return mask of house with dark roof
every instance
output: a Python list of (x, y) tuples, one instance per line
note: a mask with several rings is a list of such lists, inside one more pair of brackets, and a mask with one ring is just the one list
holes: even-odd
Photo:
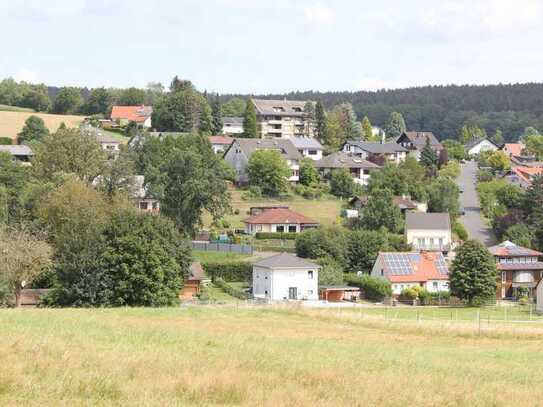
[(493, 246), (488, 249), (494, 257), (498, 271), (496, 295), (498, 299), (513, 298), (519, 297), (521, 293), (528, 295), (530, 298), (534, 298), (536, 293), (535, 289), (537, 285), (541, 280), (543, 276), (543, 263), (539, 259), (543, 254), (538, 251), (519, 246), (509, 241), (505, 241), (498, 245)]
[(411, 287), (420, 286), (433, 293), (449, 291), (449, 275), (448, 266), (442, 253), (438, 252), (380, 252), (371, 272), (371, 276), (388, 280), (391, 284), (394, 296), (399, 296), (403, 290)]
[(260, 260), (253, 264), (252, 286), (254, 297), (272, 301), (299, 300), (318, 300), (318, 277), (320, 266), (307, 260), (288, 253), (282, 253)]
[(152, 128), (151, 116), (154, 109), (150, 106), (141, 105), (139, 106), (113, 106), (111, 114), (111, 120), (118, 122), (122, 125), (126, 125), (130, 122), (136, 122), (140, 127), (147, 128)]
[(235, 181), (238, 184), (245, 184), (249, 182), (247, 168), (248, 163), (251, 156), (255, 151), (262, 150), (271, 150), (278, 151), (286, 161), (291, 171), (288, 181), (293, 182), (298, 182), (299, 178), (299, 166), (302, 156), (290, 140), (286, 139), (252, 139), (236, 138), (228, 148), (224, 155), (224, 160), (234, 168), (236, 174)]
[(435, 213), (413, 212), (406, 212), (406, 223), (405, 228), (406, 240), (415, 250), (424, 251), (438, 251), (446, 254), (454, 248), (452, 240), (451, 225), (450, 217), (449, 213)]
[(243, 117), (223, 117), (222, 119), (223, 123), (222, 132), (225, 135), (234, 136), (238, 136), (243, 133)]
[(345, 153), (354, 155), (366, 160), (382, 165), (386, 163), (392, 163), (399, 164), (405, 160), (407, 156), (408, 150), (404, 147), (396, 143), (390, 143), (372, 142), (360, 140), (349, 140), (344, 145), (342, 149)]
[(249, 100), (255, 105), (258, 132), (262, 137), (269, 138), (313, 137), (314, 127), (313, 123), (309, 116), (304, 110), (307, 101), (283, 100), (277, 100), (257, 99), (253, 98)]
[(355, 182), (361, 185), (367, 185), (373, 171), (381, 170), (381, 166), (359, 157), (342, 152), (335, 152), (315, 162), (315, 166), (326, 179), (333, 170), (342, 169), (346, 169), (349, 171)]
[(485, 151), (498, 151), (501, 147), (491, 141), (485, 138), (475, 139), (470, 141), (464, 146), (466, 153), (470, 156), (476, 156)]
[(439, 156), (444, 148), (442, 144), (438, 140), (432, 132), (420, 132), (411, 131), (402, 133), (396, 140), (396, 143), (409, 150), (408, 155), (413, 157), (419, 160), (421, 151), (422, 151), (426, 144), (427, 140), (429, 141), (431, 147), (436, 153)]
[(245, 225), (245, 233), (253, 235), (260, 232), (269, 233), (299, 233), (307, 229), (319, 227), (319, 223), (315, 220), (293, 211), (287, 208), (282, 208), (278, 207), (276, 208), (265, 209), (251, 216), (243, 221)]
[(323, 153), (324, 148), (316, 139), (308, 137), (292, 137), (290, 139), (293, 144), (301, 155), (312, 159), (316, 161), (322, 159)]

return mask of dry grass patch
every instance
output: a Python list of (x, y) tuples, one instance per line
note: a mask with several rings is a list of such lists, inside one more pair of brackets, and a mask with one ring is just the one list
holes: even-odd
[(82, 122), (85, 116), (47, 114), (45, 113), (38, 113), (14, 111), (0, 111), (0, 137), (10, 137), (15, 140), (17, 138), (17, 134), (21, 131), (27, 118), (32, 115), (38, 116), (43, 119), (45, 124), (51, 132), (55, 132), (63, 121), (68, 127), (78, 127)]

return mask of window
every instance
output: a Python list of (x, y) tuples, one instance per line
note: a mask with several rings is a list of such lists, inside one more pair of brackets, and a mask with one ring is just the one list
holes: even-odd
[(139, 206), (141, 210), (147, 210), (148, 208), (148, 203), (144, 201), (143, 201), (139, 203)]
[(302, 109), (299, 107), (293, 107), (293, 109), (292, 107), (293, 111), (298, 113), (302, 112)]
[(308, 155), (316, 155), (318, 154), (317, 150), (308, 150)]
[(282, 125), (280, 124), (274, 124), (273, 127), (273, 129), (281, 129), (282, 127)]
[(152, 208), (154, 209), (158, 209), (158, 202), (153, 202), (152, 204)]
[(369, 175), (370, 173), (371, 172), (367, 169), (364, 169), (363, 172), (364, 175)]
[(273, 110), (276, 112), (284, 112), (284, 108), (282, 107), (273, 107)]
[(384, 271), (385, 270), (381, 269), (381, 276), (384, 276)]
[(438, 282), (433, 282), (432, 286), (433, 284), (433, 289), (436, 290), (438, 289)]
[(270, 120), (275, 120), (280, 121), (282, 119), (281, 116), (276, 116), (274, 117)]
[(430, 246), (434, 246), (434, 238), (430, 238)]
[(285, 232), (284, 231), (284, 226), (282, 225), (277, 225), (276, 228), (276, 232), (281, 233)]
[(502, 283), (505, 283), (506, 281), (506, 272), (504, 271), (502, 271)]
[(256, 231), (258, 232), (262, 231), (262, 226), (261, 224), (257, 224), (256, 227)]
[(268, 295), (268, 290), (265, 290), (265, 295)]
[(313, 271), (309, 270), (311, 271), (308, 271), (308, 279), (313, 279)]
[(296, 225), (289, 225), (288, 228), (288, 232), (291, 233), (295, 233), (297, 232), (297, 228)]

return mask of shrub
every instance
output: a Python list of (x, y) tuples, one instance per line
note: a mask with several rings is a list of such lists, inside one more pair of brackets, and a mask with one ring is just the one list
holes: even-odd
[(392, 295), (392, 289), (390, 284), (391, 283), (384, 279), (375, 277), (365, 274), (361, 276), (354, 274), (345, 274), (345, 281), (350, 285), (360, 288), (363, 296), (367, 299), (374, 301), (380, 301)]
[(452, 232), (457, 235), (460, 240), (466, 241), (468, 238), (468, 233), (464, 226), (459, 222), (455, 221), (452, 228)]
[(294, 240), (296, 239), (298, 234), (296, 233), (291, 233), (283, 232), (285, 233), (277, 232), (273, 233), (267, 232), (257, 232), (255, 236), (256, 239), (277, 239), (290, 240)]
[(403, 300), (412, 301), (417, 299), (419, 295), (419, 291), (414, 287), (410, 287), (402, 290), (400, 294), (400, 299)]
[(255, 185), (251, 186), (250, 186), (248, 190), (242, 194), (242, 199), (246, 200), (257, 199), (262, 197), (262, 189), (258, 186), (253, 186)]
[(248, 262), (239, 261), (237, 262), (207, 262), (202, 264), (202, 266), (208, 276), (214, 281), (219, 278), (225, 281), (252, 281), (252, 265)]
[(234, 213), (235, 215), (239, 215), (240, 213), (240, 211), (237, 207), (235, 210), (234, 208)]
[(421, 302), (422, 305), (430, 305), (430, 304), (432, 301), (433, 297), (431, 293), (427, 290), (424, 288), (422, 288), (418, 293), (418, 298)]
[(241, 300), (246, 300), (249, 298), (249, 294), (246, 292), (233, 287), (227, 283), (221, 278), (219, 277), (214, 280), (214, 284), (230, 295), (237, 298)]
[(11, 145), (12, 143), (12, 139), (9, 137), (0, 137), (0, 145)]

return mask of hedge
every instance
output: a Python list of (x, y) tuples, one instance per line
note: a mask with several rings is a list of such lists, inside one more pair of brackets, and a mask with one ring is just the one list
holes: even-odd
[(12, 145), (13, 143), (12, 139), (9, 137), (0, 137), (0, 145)]
[(237, 282), (242, 281), (246, 281), (248, 282), (252, 280), (252, 267), (251, 263), (242, 261), (236, 262), (208, 262), (202, 263), (202, 266), (208, 276), (214, 281), (218, 278), (228, 281)]
[(220, 288), (225, 292), (228, 294), (241, 300), (245, 300), (249, 299), (249, 294), (246, 292), (233, 287), (227, 283), (222, 279), (222, 278), (218, 277), (214, 280), (214, 284)]
[(296, 239), (298, 235), (297, 233), (279, 232), (257, 232), (255, 236), (256, 239), (275, 239), (290, 240), (294, 240)]
[(354, 274), (345, 274), (345, 280), (349, 285), (359, 287), (365, 298), (374, 301), (383, 301), (386, 297), (390, 297), (392, 294), (392, 289), (390, 283), (384, 279), (375, 277), (365, 274), (361, 276)]

